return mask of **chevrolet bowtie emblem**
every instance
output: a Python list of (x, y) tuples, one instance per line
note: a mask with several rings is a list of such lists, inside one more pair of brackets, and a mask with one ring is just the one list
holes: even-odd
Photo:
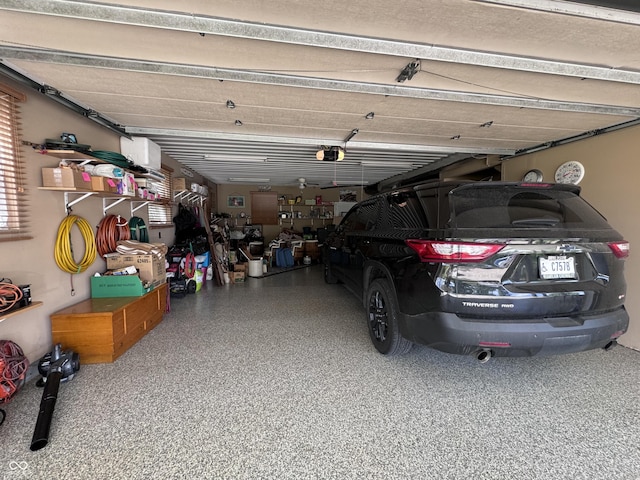
[(557, 250), (563, 252), (573, 252), (579, 249), (576, 246), (568, 244), (563, 244), (558, 246), (557, 245)]

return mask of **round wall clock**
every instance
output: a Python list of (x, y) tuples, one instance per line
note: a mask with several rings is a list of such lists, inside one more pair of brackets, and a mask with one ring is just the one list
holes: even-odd
[(531, 183), (535, 183), (542, 182), (543, 178), (543, 174), (540, 170), (536, 169), (532, 169), (528, 171), (527, 171), (522, 178), (522, 182)]
[(583, 179), (585, 172), (585, 168), (580, 162), (576, 161), (567, 161), (558, 167), (555, 173), (555, 181), (558, 183), (573, 184), (577, 184)]

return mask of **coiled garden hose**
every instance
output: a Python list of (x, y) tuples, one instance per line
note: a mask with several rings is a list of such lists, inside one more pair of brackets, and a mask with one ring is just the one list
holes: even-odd
[(130, 232), (128, 224), (126, 220), (120, 216), (112, 215), (104, 216), (99, 223), (96, 234), (96, 244), (98, 253), (102, 256), (106, 254), (116, 252), (117, 244), (119, 240), (130, 240)]
[(149, 239), (147, 227), (143, 219), (139, 217), (135, 216), (129, 220), (129, 225), (131, 240), (136, 240), (145, 243), (149, 243)]
[(92, 151), (91, 154), (94, 157), (112, 164), (123, 168), (127, 168), (133, 165), (133, 162), (128, 159), (124, 156), (119, 153), (115, 152), (107, 151)]
[[(60, 269), (71, 274), (76, 274), (85, 271), (95, 260), (97, 255), (95, 239), (91, 225), (83, 218), (73, 215), (69, 215), (64, 218), (59, 227), (54, 250), (55, 261)], [(85, 245), (85, 250), (82, 258), (78, 264), (74, 258), (71, 240), (71, 230), (73, 225), (77, 225), (82, 235)]]

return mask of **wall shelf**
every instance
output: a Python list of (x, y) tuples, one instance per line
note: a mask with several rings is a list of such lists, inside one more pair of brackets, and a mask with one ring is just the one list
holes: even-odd
[[(112, 163), (106, 161), (88, 154), (71, 150), (42, 150), (39, 152), (43, 155), (50, 156), (63, 160), (73, 162), (77, 162), (80, 167), (91, 163), (113, 165)], [(159, 172), (154, 173), (150, 172), (146, 173), (124, 167), (119, 167), (135, 176), (142, 177), (160, 182), (164, 179), (157, 176), (159, 175), (164, 176)], [(140, 168), (148, 170), (145, 166)]]
[[(333, 205), (328, 203), (317, 205), (308, 205), (299, 203), (297, 204), (293, 204), (279, 205), (279, 225), (288, 222), (293, 229), (294, 223), (301, 222), (310, 221), (312, 227), (316, 221), (321, 221), (323, 226), (326, 220), (333, 221)], [(295, 217), (294, 212), (302, 212), (302, 208), (309, 208), (309, 214)], [(310, 214), (315, 209), (319, 211), (317, 216)], [(290, 214), (286, 217), (282, 217), (282, 212)]]
[(106, 163), (99, 159), (90, 155), (80, 152), (73, 150), (60, 149), (62, 150), (40, 150), (39, 153), (43, 155), (52, 156), (60, 159), (72, 161), (77, 162), (81, 162), (81, 165), (94, 161), (98, 163)]
[(110, 192), (103, 192), (80, 189), (72, 187), (38, 187), (39, 190), (44, 190), (64, 192), (65, 214), (67, 214), (71, 207), (88, 198), (93, 197), (102, 198), (103, 208), (103, 214), (106, 215), (108, 210), (125, 201), (130, 202), (131, 217), (139, 209), (151, 203), (166, 205), (168, 201), (163, 199), (157, 200), (149, 200), (134, 196), (128, 196)]
[(43, 305), (43, 302), (39, 301), (35, 301), (28, 305), (28, 306), (13, 310), (6, 313), (0, 314), (0, 322), (1, 322), (11, 317), (39, 307)]

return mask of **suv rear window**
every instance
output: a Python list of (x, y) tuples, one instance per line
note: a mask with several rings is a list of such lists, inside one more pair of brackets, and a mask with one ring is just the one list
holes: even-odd
[(611, 228), (602, 215), (592, 207), (574, 191), (560, 187), (534, 187), (515, 185), (498, 185), (494, 187), (484, 184), (480, 186), (464, 186), (451, 191), (449, 196), (451, 211), (451, 226), (455, 228), (508, 228), (607, 229)]

